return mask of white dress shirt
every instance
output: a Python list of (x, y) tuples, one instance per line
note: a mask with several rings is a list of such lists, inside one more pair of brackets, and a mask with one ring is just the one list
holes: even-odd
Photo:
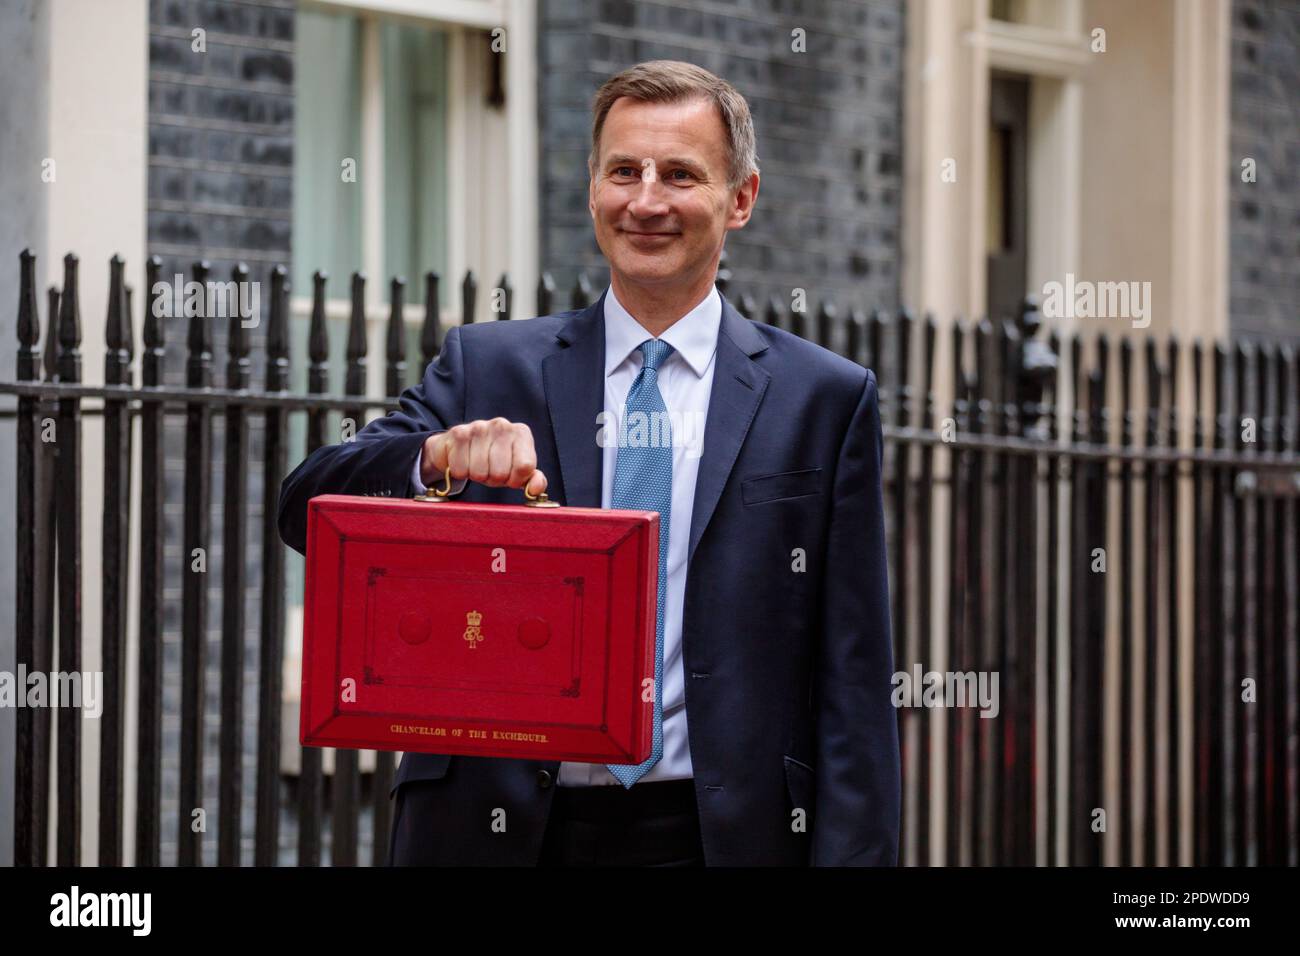
[[(688, 738), (682, 641), (682, 625), (689, 539), (697, 477), (714, 373), (715, 355), (721, 321), (721, 297), (714, 286), (703, 300), (659, 337), (674, 348), (658, 369), (657, 379), (673, 431), (673, 482), (667, 558), (667, 581), (664, 631), (663, 756), (640, 780), (649, 782), (693, 777)], [(643, 361), (638, 346), (651, 336), (617, 299), (611, 286), (604, 297), (606, 440), (603, 447), (601, 507), (610, 509), (624, 407), (627, 395), (640, 370)], [(622, 785), (603, 764), (561, 762), (558, 784), (562, 786)], [(411, 480), (418, 495), (426, 491), (419, 474), (420, 459), (417, 455)], [(459, 493), (467, 482), (460, 480), (452, 483), (452, 494)], [(597, 440), (598, 423), (593, 423), (593, 440)]]

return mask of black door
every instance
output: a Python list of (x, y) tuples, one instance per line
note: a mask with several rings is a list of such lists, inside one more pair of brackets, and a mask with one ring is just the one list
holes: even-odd
[(991, 86), (988, 161), (987, 241), (987, 314), (994, 319), (1015, 316), (1026, 291), (1027, 201), (1027, 150), (1029, 82), (1024, 76), (994, 75)]

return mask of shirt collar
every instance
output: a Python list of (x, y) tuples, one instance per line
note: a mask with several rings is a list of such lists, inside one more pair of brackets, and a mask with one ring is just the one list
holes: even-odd
[[(658, 337), (673, 347), (682, 357), (698, 377), (703, 376), (716, 349), (721, 322), (722, 306), (721, 298), (716, 286), (711, 286), (709, 292), (701, 302)], [(650, 335), (617, 299), (611, 285), (606, 292), (604, 310), (606, 345), (605, 373), (607, 377), (625, 361)]]

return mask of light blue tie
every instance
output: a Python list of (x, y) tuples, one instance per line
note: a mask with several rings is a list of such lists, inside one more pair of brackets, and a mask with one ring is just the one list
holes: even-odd
[(673, 350), (672, 346), (658, 339), (649, 339), (637, 346), (643, 357), (643, 366), (628, 393), (624, 413), (624, 426), (629, 439), (618, 448), (611, 504), (611, 508), (656, 511), (660, 513), (652, 754), (642, 764), (608, 764), (608, 770), (629, 789), (660, 760), (663, 754), (662, 705), (665, 609), (667, 585), (667, 560), (672, 489), (673, 457), (671, 433), (666, 406), (658, 386), (657, 370), (662, 362)]

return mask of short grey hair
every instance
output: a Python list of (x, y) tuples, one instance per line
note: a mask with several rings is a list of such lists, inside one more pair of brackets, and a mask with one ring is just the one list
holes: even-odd
[(727, 135), (728, 169), (728, 188), (736, 189), (754, 173), (759, 172), (753, 123), (747, 101), (731, 84), (701, 67), (683, 61), (655, 60), (637, 64), (610, 78), (598, 90), (593, 103), (592, 146), (589, 158), (589, 171), (594, 175), (597, 166), (600, 137), (607, 114), (616, 100), (624, 96), (640, 102), (667, 103), (702, 98), (715, 103)]

